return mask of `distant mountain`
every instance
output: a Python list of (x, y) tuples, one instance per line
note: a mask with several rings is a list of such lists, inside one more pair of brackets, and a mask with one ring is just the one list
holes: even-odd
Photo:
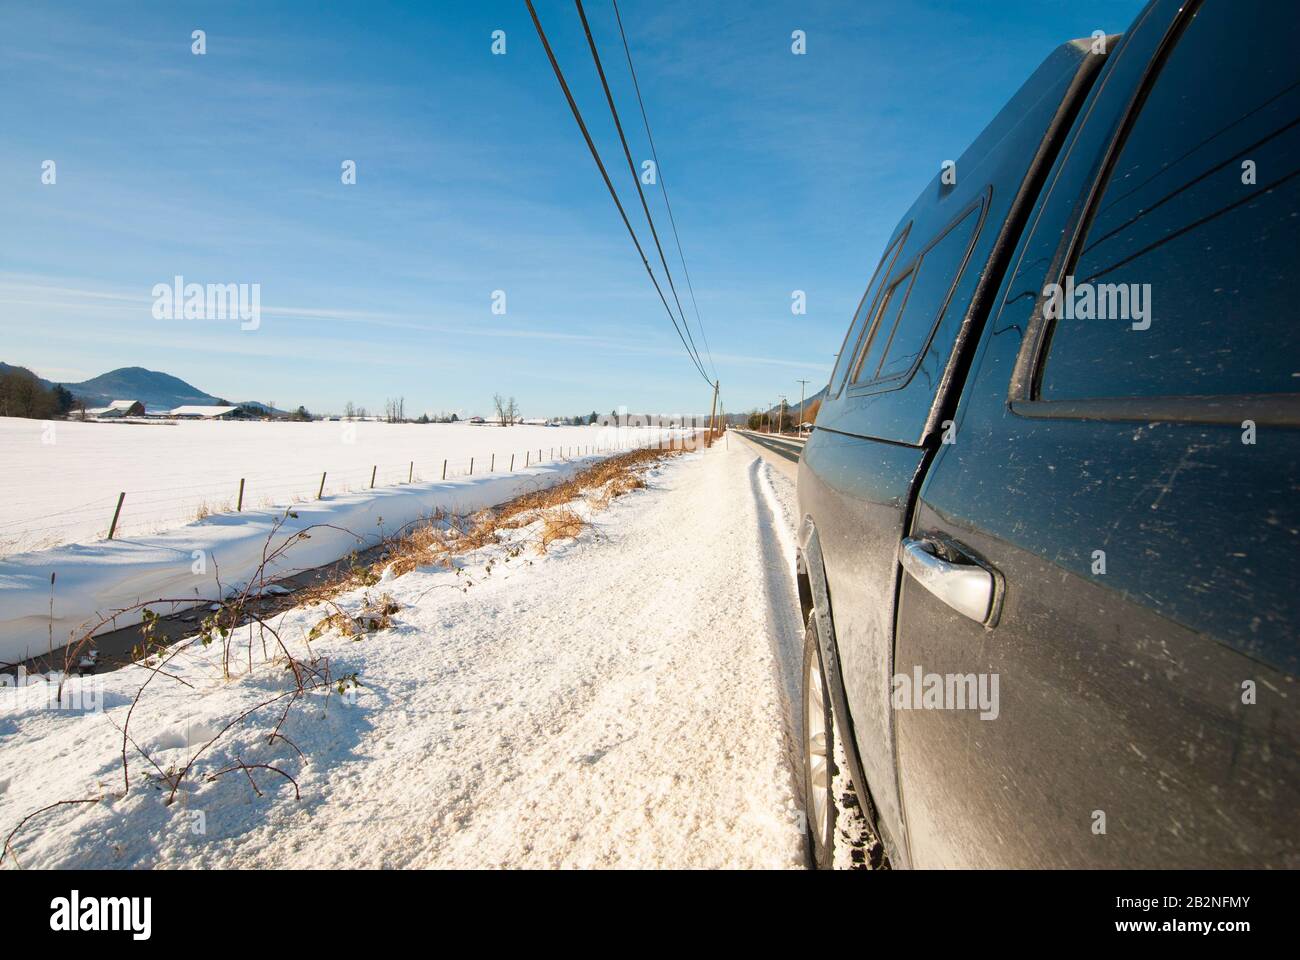
[(139, 367), (127, 367), (117, 369), (82, 382), (64, 385), (79, 399), (84, 400), (88, 407), (103, 406), (117, 399), (140, 400), (149, 411), (161, 411), (188, 404), (203, 405), (219, 405), (225, 403), (221, 399), (205, 392), (178, 378), (162, 372), (152, 371)]
[[(829, 391), (829, 385), (822, 388), (815, 393), (806, 396), (803, 401), (805, 410), (815, 402), (823, 400)], [(787, 394), (787, 412), (790, 417), (798, 417), (799, 399), (797, 394), (791, 397)], [(739, 424), (746, 423), (751, 411), (728, 413), (727, 417), (728, 423)], [(777, 416), (779, 404), (775, 404), (765, 410), (759, 412), (768, 415)]]
[(12, 365), (0, 361), (0, 375), (19, 374), (32, 378), (43, 388), (47, 390), (53, 386), (50, 382), (40, 377), (28, 368)]
[[(149, 411), (166, 411), (182, 405), (223, 405), (227, 402), (169, 374), (137, 367), (118, 368), (82, 382), (63, 384), (77, 399), (83, 401), (87, 407), (101, 407), (119, 399), (140, 400)], [(0, 373), (23, 372), (35, 377), (40, 384), (48, 389), (54, 384), (29, 370), (0, 362)]]
[[(235, 405), (261, 411), (263, 414), (274, 415), (282, 414), (287, 412), (281, 409), (273, 407), (266, 403), (260, 401), (250, 400), (251, 401), (236, 402)], [(221, 402), (226, 403), (226, 401)]]

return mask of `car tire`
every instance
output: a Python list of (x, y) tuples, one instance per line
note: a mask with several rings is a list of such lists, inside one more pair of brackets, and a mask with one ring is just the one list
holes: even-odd
[(815, 612), (810, 612), (805, 629), (802, 686), (804, 792), (807, 839), (812, 866), (816, 869), (888, 869), (889, 865), (879, 840), (864, 811), (850, 776), (840, 736), (843, 725), (838, 722), (823, 663)]
[(812, 865), (817, 869), (829, 869), (833, 867), (836, 809), (832, 788), (834, 777), (835, 730), (834, 715), (823, 665), (814, 611), (810, 612), (805, 629), (802, 683), (802, 710), (804, 794), (806, 817), (806, 828)]

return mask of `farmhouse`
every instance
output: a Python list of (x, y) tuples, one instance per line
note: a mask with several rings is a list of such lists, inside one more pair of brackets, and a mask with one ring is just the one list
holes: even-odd
[(137, 400), (114, 400), (107, 407), (88, 409), (86, 415), (98, 419), (106, 419), (133, 416), (143, 416), (145, 412), (145, 407), (143, 403)]
[(172, 418), (185, 419), (214, 420), (225, 420), (238, 418), (238, 406), (182, 405), (171, 410), (167, 415)]

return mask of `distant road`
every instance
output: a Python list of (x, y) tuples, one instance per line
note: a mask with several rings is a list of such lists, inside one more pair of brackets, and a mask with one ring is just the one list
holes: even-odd
[(804, 443), (803, 439), (734, 429), (729, 432), (753, 444), (763, 456), (777, 470), (791, 479), (796, 479), (797, 465)]

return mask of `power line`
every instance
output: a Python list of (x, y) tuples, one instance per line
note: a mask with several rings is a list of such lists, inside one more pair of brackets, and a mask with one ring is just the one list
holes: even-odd
[(581, 0), (574, 0), (594, 62), (629, 169), (668, 282), (696, 359), (699, 364), (698, 348), (695, 344), (665, 256), (644, 193), (617, 110)]
[(662, 290), (654, 275), (647, 258), (623, 208), (559, 65), (550, 46), (531, 0), (525, 0), (530, 15), (550, 63), (591, 154), (648, 274), (682, 343), (693, 363), (704, 378), (709, 380), (696, 355), (692, 353)]
[(659, 160), (632, 60), (617, 1), (612, 0), (613, 6), (630, 72), (655, 165), (656, 172), (663, 195), (671, 226), (699, 328), (705, 343), (709, 364), (716, 379), (716, 368), (711, 356), (711, 351), (687, 266), (671, 206), (661, 165)]

